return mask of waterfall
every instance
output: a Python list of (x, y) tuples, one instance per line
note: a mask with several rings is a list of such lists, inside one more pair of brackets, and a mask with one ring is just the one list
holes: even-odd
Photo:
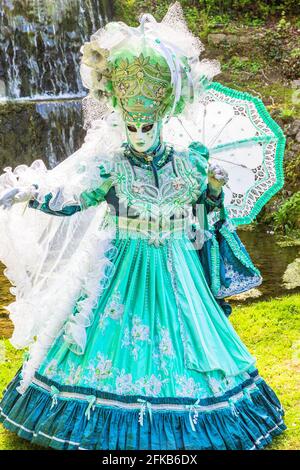
[(14, 98), (28, 97), (35, 98), (50, 96), (81, 96), (84, 92), (79, 75), (79, 51), (82, 44), (90, 35), (107, 22), (111, 14), (110, 2), (95, 0), (56, 0), (55, 2), (47, 0), (25, 0), (21, 1), (5, 0), (0, 0), (0, 76), (2, 96)]
[(53, 102), (49, 101), (41, 101), (36, 103), (36, 111), (48, 124), (46, 130), (46, 137), (45, 141), (47, 142), (46, 153), (50, 169), (76, 151), (80, 146), (84, 133), (81, 124), (82, 117), (81, 112), (81, 104), (80, 100), (62, 100)]
[[(10, 130), (11, 135), (14, 125), (19, 146), (23, 135), (26, 149), (29, 137), (35, 136), (31, 126), (36, 126), (36, 141), (32, 142), (32, 156), (44, 154), (50, 167), (52, 167), (72, 153), (81, 145), (84, 134), (82, 127), (81, 106), (81, 99), (86, 93), (81, 81), (79, 70), (81, 45), (98, 29), (112, 18), (112, 2), (108, 0), (38, 0), (0, 0), (0, 118), (2, 125)], [(17, 142), (4, 136), (5, 148), (0, 149), (0, 173), (4, 164), (14, 165), (22, 162), (22, 157), (16, 150)], [(17, 131), (18, 119), (28, 119), (29, 115), (28, 136), (22, 122), (22, 133)], [(0, 128), (0, 138), (2, 138), (2, 133)]]

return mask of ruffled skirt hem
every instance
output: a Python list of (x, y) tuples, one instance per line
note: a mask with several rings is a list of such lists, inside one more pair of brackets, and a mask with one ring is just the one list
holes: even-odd
[(273, 437), (282, 433), (286, 427), (283, 421), (283, 410), (274, 392), (259, 375), (254, 384), (246, 386), (239, 391), (235, 390), (220, 397), (207, 400), (197, 400), (188, 398), (162, 399), (150, 397), (119, 396), (103, 398), (87, 394), (92, 391), (87, 389), (85, 395), (80, 394), (76, 387), (67, 386), (68, 392), (59, 391), (55, 385), (35, 380), (24, 394), (20, 395), (17, 390), (20, 379), (19, 373), (8, 387), (0, 406), (0, 420), (7, 429), (37, 445), (63, 450), (225, 450), (250, 450), (261, 449), (270, 443)]

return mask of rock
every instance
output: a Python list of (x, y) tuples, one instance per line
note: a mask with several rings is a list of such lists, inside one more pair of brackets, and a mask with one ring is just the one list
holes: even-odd
[[(300, 119), (296, 119), (289, 125), (286, 131), (287, 136), (289, 136), (293, 137), (297, 135), (300, 131)], [(298, 139), (297, 141), (299, 142)]]
[(283, 279), (284, 284), (287, 289), (293, 289), (300, 286), (300, 258), (296, 258), (293, 262), (288, 265), (286, 271), (284, 272)]
[(209, 43), (214, 45), (218, 45), (225, 42), (226, 40), (226, 35), (222, 33), (209, 33), (207, 39)]
[(245, 35), (239, 35), (238, 38), (238, 42), (241, 44), (253, 44), (253, 36), (248, 34), (243, 34)]
[(285, 156), (284, 154), (285, 161), (291, 161), (293, 160), (295, 155), (293, 151), (289, 150), (285, 151)]
[(300, 155), (300, 143), (294, 143), (292, 149), (294, 153), (294, 154), (298, 154), (299, 153)]
[(239, 301), (237, 300), (243, 301), (250, 298), (257, 298), (261, 296), (262, 294), (262, 292), (258, 289), (253, 288), (246, 292), (230, 297), (230, 301), (231, 300)]
[(295, 138), (296, 142), (300, 143), (300, 131), (299, 131), (296, 136)]
[(248, 42), (248, 38), (247, 41), (244, 36), (242, 36), (234, 34), (214, 33), (210, 33), (207, 38), (209, 43), (214, 45), (216, 46), (224, 44), (233, 45), (240, 44), (244, 44)]
[(78, 149), (82, 144), (85, 132), (82, 127), (81, 120), (81, 108), (80, 104), (73, 100), (69, 101), (60, 101), (56, 102), (52, 100), (48, 102), (18, 101), (0, 101), (0, 174), (5, 166), (10, 166), (14, 167), (20, 164), (31, 164), (33, 160), (39, 158), (43, 159), (47, 167), (52, 167)]
[(291, 83), (291, 87), (294, 89), (300, 88), (300, 79), (295, 79), (297, 80), (292, 80)]
[(226, 42), (231, 45), (234, 45), (240, 43), (241, 41), (240, 42), (241, 37), (237, 35), (233, 34), (227, 34), (226, 37)]

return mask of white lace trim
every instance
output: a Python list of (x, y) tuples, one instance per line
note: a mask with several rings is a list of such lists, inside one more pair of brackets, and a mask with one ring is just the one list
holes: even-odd
[[(95, 405), (108, 406), (113, 406), (125, 409), (141, 409), (141, 402), (128, 403), (117, 400), (100, 398), (96, 398)], [(159, 404), (151, 403), (151, 409), (159, 411), (165, 410), (182, 411), (187, 411), (187, 407), (191, 405), (181, 404)], [(197, 405), (197, 409), (200, 411), (212, 411), (219, 409), (227, 408), (230, 406), (229, 401), (224, 400), (224, 401), (210, 405)], [(60, 399), (76, 399), (86, 401), (88, 397), (86, 395), (78, 393), (61, 391), (58, 395)], [(51, 392), (51, 387), (34, 377), (32, 384), (44, 389), (49, 392)], [(243, 391), (231, 396), (229, 400), (237, 401), (243, 399), (245, 395)], [(244, 388), (251, 393), (257, 390), (256, 384), (254, 383)], [(261, 378), (258, 376), (253, 379), (255, 382)]]

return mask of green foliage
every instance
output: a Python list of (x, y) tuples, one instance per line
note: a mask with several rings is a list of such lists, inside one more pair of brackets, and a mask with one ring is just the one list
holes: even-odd
[(262, 67), (262, 65), (260, 61), (256, 60), (250, 60), (250, 59), (237, 56), (233, 56), (231, 59), (222, 65), (222, 69), (225, 71), (226, 70), (233, 72), (244, 70), (248, 72), (257, 73)]
[[(300, 12), (300, 8), (298, 0), (271, 0), (267, 2), (263, 0), (256, 1), (250, 0), (181, 0), (180, 2), (183, 7), (190, 28), (195, 32), (195, 28), (199, 27), (200, 22), (202, 28), (210, 28), (218, 24), (226, 25), (229, 21), (243, 18), (245, 24), (256, 26), (262, 24), (272, 16), (278, 16), (283, 15), (284, 19), (281, 20), (281, 24), (284, 25), (285, 15), (292, 15), (296, 16)], [(151, 12), (159, 21), (166, 12), (169, 5), (175, 2), (172, 0), (115, 0), (114, 3), (115, 14), (116, 18), (132, 25), (134, 25), (140, 12)]]
[(135, 9), (136, 0), (115, 0), (114, 3), (114, 13), (115, 19), (122, 21), (132, 26), (137, 26), (138, 23), (136, 14)]
[(261, 45), (261, 49), (265, 56), (266, 60), (270, 60), (280, 65), (285, 76), (289, 79), (297, 79), (300, 75), (300, 40), (295, 27), (286, 19), (285, 14), (282, 14), (281, 20), (277, 23), (276, 28), (269, 28), (264, 35)]
[(264, 53), (267, 57), (273, 60), (280, 61), (283, 57), (284, 51), (281, 45), (282, 43), (282, 31), (278, 30), (269, 29), (265, 34), (261, 46)]
[(283, 232), (288, 234), (291, 230), (300, 229), (300, 191), (294, 194), (294, 195), (281, 205), (279, 209), (274, 215), (274, 219), (275, 229)]
[(285, 31), (287, 30), (291, 27), (291, 23), (288, 21), (287, 20), (285, 15), (285, 11), (282, 11), (281, 18), (279, 22), (278, 21), (277, 29), (281, 31)]
[[(0, 373), (0, 396), (2, 396), (2, 393), (6, 386), (8, 382), (10, 382), (13, 378), (18, 369), (21, 368), (24, 351), (15, 350), (8, 340), (0, 340), (1, 348), (1, 352), (4, 348), (4, 353), (1, 354)], [(3, 356), (4, 354), (4, 362), (2, 362)]]
[(295, 109), (292, 107), (283, 107), (278, 114), (278, 117), (282, 119), (284, 121), (289, 121), (293, 118), (296, 117)]
[(296, 155), (291, 159), (285, 162), (285, 166), (284, 170), (285, 174), (285, 178), (288, 183), (288, 184), (291, 189), (295, 189), (300, 187), (300, 170), (299, 172), (300, 164), (300, 153), (297, 154), (299, 155)]
[[(0, 345), (4, 351), (5, 357), (3, 363), (0, 363), (0, 394), (1, 396), (8, 383), (12, 380), (18, 369), (21, 367), (23, 358), (24, 351), (15, 350), (12, 346), (8, 340), (0, 340)], [(0, 424), (0, 450), (34, 450), (39, 448), (33, 445), (26, 441), (20, 438), (16, 435), (7, 431)]]
[(300, 59), (300, 47), (297, 47), (293, 49), (292, 50), (290, 54), (292, 58), (295, 58)]
[(267, 1), (259, 0), (255, 2), (251, 0), (199, 0), (198, 3), (200, 7), (206, 9), (211, 15), (218, 14), (230, 14), (230, 16), (247, 16), (253, 18), (266, 18), (270, 15), (274, 15), (279, 14), (283, 11), (289, 14), (296, 14), (297, 10), (299, 13), (299, 2), (296, 0), (271, 0)]
[(299, 449), (300, 443), (299, 414), (298, 407), (300, 392), (296, 378), (300, 364), (300, 344), (299, 340), (300, 318), (300, 295), (291, 295), (283, 298), (260, 302), (256, 302), (249, 306), (234, 308), (231, 320), (238, 333), (250, 351), (257, 359), (258, 368), (260, 373), (277, 394), (285, 410), (285, 421), (288, 429), (282, 435), (275, 439), (269, 448), (279, 450), (294, 450)]

